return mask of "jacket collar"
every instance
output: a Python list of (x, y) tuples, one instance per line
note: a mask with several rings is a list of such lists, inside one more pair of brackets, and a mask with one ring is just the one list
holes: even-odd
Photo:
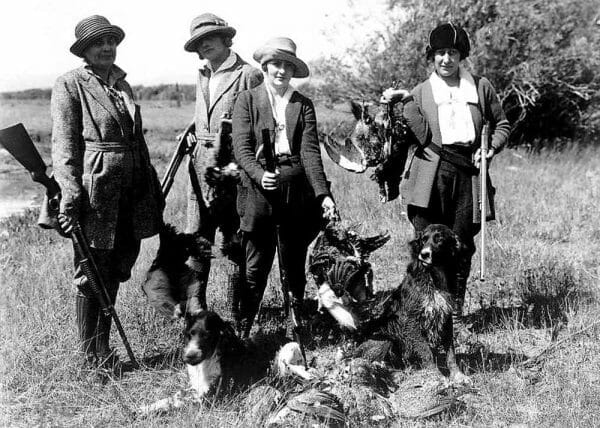
[[(104, 108), (108, 111), (119, 124), (123, 131), (125, 125), (122, 121), (121, 115), (119, 113), (100, 82), (102, 79), (94, 73), (89, 66), (84, 66), (78, 69), (79, 75), (82, 80), (82, 87), (87, 92)], [(109, 81), (112, 81), (118, 89), (119, 83), (127, 74), (120, 68), (115, 65), (114, 64), (109, 75)], [(129, 94), (125, 94), (125, 101), (130, 114), (135, 122), (135, 106), (132, 99), (129, 96)]]
[[(274, 140), (275, 128), (275, 123), (266, 85), (264, 82), (252, 90), (255, 94), (255, 104), (259, 114), (257, 122), (259, 130), (265, 129), (269, 129), (271, 134), (271, 139)], [(297, 142), (293, 138), (295, 134), (298, 121), (302, 106), (302, 101), (300, 96), (297, 91), (294, 91), (289, 101), (285, 111), (286, 125), (286, 133), (292, 154), (295, 154)], [(263, 138), (258, 135), (257, 138)]]

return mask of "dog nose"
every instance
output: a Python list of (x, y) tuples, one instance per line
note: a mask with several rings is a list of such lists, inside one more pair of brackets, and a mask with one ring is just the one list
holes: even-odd
[(420, 258), (424, 260), (429, 260), (431, 257), (432, 251), (431, 253), (431, 248), (427, 247), (425, 248), (423, 248), (420, 253)]

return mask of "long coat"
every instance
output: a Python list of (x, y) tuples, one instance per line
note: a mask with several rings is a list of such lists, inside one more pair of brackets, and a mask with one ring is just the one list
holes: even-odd
[[(140, 108), (133, 100), (132, 90), (124, 78), (126, 73), (114, 65), (113, 71), (121, 76), (114, 86), (124, 93), (124, 100), (132, 121), (124, 121), (96, 77), (84, 67), (70, 71), (58, 78), (52, 91), (51, 108), (53, 122), (52, 137), (52, 149), (53, 171), (62, 191), (61, 210), (79, 215), (79, 220), (93, 248), (112, 249), (114, 244), (118, 217), (125, 215), (131, 217), (134, 238), (141, 239), (156, 234), (162, 221), (162, 210), (164, 203), (156, 173), (150, 162), (147, 146), (143, 136)], [(131, 212), (119, 212), (122, 188), (119, 184), (123, 175), (135, 173), (136, 190), (130, 203)]]
[[(233, 120), (233, 140), (235, 156), (242, 168), (241, 181), (238, 193), (237, 206), (241, 221), (241, 230), (250, 232), (260, 230), (273, 224), (271, 200), (261, 186), (265, 162), (262, 146), (262, 131), (268, 129), (273, 144), (275, 132), (275, 122), (265, 83), (257, 87), (241, 93), (234, 107)], [(287, 220), (310, 232), (317, 230), (320, 213), (317, 200), (330, 194), (322, 162), (316, 126), (316, 116), (312, 101), (296, 91), (292, 95), (286, 108), (286, 130), (292, 156), (298, 157), (303, 171), (295, 186), (288, 191), (289, 197), (288, 205), (292, 208), (287, 212), (290, 216)]]
[[(251, 66), (236, 54), (237, 60), (230, 68), (223, 71), (219, 85), (216, 90), (214, 98), (207, 105), (208, 91), (208, 84), (210, 77), (208, 69), (200, 69), (196, 90), (196, 100), (195, 125), (198, 142), (195, 152), (194, 163), (194, 168), (199, 180), (205, 205), (210, 205), (210, 191), (204, 179), (207, 167), (214, 166), (218, 156), (222, 160), (228, 157), (230, 161), (234, 161), (232, 147), (220, 147), (221, 141), (207, 141), (203, 139), (203, 135), (219, 133), (222, 119), (224, 115), (231, 118), (235, 101), (240, 92), (258, 86), (264, 79), (261, 71)], [(190, 184), (188, 190), (187, 230), (193, 232), (199, 229), (201, 220), (198, 205), (197, 196)], [(235, 185), (231, 190), (235, 200)]]
[[(437, 106), (433, 98), (432, 88), (429, 79), (416, 86), (412, 92), (414, 100), (412, 105), (405, 107), (405, 112), (408, 122), (419, 141), (419, 145), (414, 145), (410, 148), (408, 157), (403, 174), (403, 180), (401, 186), (401, 193), (406, 204), (421, 207), (428, 207), (440, 160), (439, 156), (427, 145), (432, 144), (441, 147), (441, 135), (439, 127)], [(506, 118), (497, 95), (491, 84), (487, 79), (474, 76), (480, 104), (468, 104), (475, 128), (475, 139), (471, 145), (480, 147), (481, 131), (485, 120), (489, 121), (491, 126), (491, 141), (490, 145), (497, 153), (501, 151), (507, 140), (510, 132), (510, 125)], [(478, 173), (472, 177), (473, 201), (473, 223), (481, 222), (479, 209), (480, 187), (480, 178)], [(488, 175), (489, 188), (487, 206), (487, 220), (495, 219), (495, 215), (493, 198), (494, 194)]]

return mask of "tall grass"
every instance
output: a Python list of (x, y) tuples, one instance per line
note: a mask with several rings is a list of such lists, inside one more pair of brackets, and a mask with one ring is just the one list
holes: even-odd
[[(472, 375), (477, 391), (468, 398), (464, 411), (427, 423), (431, 426), (504, 426), (517, 423), (535, 426), (595, 426), (600, 422), (599, 329), (590, 329), (548, 354), (541, 365), (526, 369), (518, 363), (547, 347), (556, 336), (563, 338), (596, 320), (600, 249), (599, 214), (600, 180), (600, 148), (572, 149), (560, 153), (550, 152), (534, 155), (509, 149), (497, 157), (492, 164), (492, 179), (497, 188), (498, 220), (489, 226), (487, 255), (488, 277), (484, 283), (476, 281), (477, 267), (473, 267), (467, 308), (477, 336), (459, 354), (462, 366)], [(190, 407), (173, 414), (142, 420), (134, 419), (130, 410), (181, 389), (186, 382), (179, 356), (181, 324), (160, 318), (146, 303), (140, 286), (158, 245), (155, 237), (145, 241), (132, 277), (119, 291), (117, 310), (142, 368), (125, 374), (122, 379), (102, 381), (94, 374), (81, 369), (78, 361), (72, 276), (72, 250), (68, 241), (35, 226), (35, 211), (10, 219), (0, 224), (0, 425), (13, 426), (250, 426), (255, 424), (234, 397), (203, 406), (200, 412)], [(367, 233), (388, 230), (393, 239), (372, 256), (376, 289), (392, 288), (400, 282), (408, 257), (405, 244), (413, 232), (400, 201), (380, 205), (376, 184), (363, 175), (344, 172), (325, 158), (325, 166), (344, 220), (360, 223)], [(145, 125), (152, 158), (161, 176), (174, 147), (174, 136), (190, 121), (193, 105), (173, 108), (156, 103), (143, 105)], [(47, 106), (16, 104), (1, 109), (1, 125), (17, 117), (41, 136), (40, 143), (47, 151), (49, 130), (44, 118)], [(185, 222), (185, 174), (181, 171), (167, 203), (166, 219), (182, 229)], [(217, 310), (222, 310), (225, 265), (216, 258), (209, 283), (209, 304)], [(325, 127), (333, 128), (347, 114), (319, 109), (319, 119)], [(281, 303), (276, 280), (271, 278), (266, 305), (277, 307)], [(126, 354), (114, 332), (112, 342), (123, 358)], [(398, 421), (399, 425), (414, 426), (415, 421)], [(315, 294), (314, 286), (309, 283), (307, 297)], [(362, 425), (366, 421), (353, 421), (351, 425)]]

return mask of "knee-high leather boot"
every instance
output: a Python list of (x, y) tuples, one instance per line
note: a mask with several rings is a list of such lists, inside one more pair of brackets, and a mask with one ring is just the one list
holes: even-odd
[(90, 298), (82, 294), (78, 293), (75, 298), (76, 308), (76, 319), (78, 330), (78, 334), (80, 345), (80, 349), (84, 357), (85, 364), (96, 364), (96, 331), (98, 322), (99, 310), (98, 301), (94, 298)]
[[(110, 333), (112, 322), (112, 317), (100, 309), (98, 319), (96, 335), (96, 351), (98, 358), (98, 363), (100, 367), (112, 368), (118, 363), (118, 359), (114, 352), (110, 347)], [(107, 290), (112, 303), (114, 306), (119, 285), (118, 283), (114, 284), (106, 284)]]
[(226, 315), (237, 324), (240, 320), (240, 300), (243, 284), (243, 272), (239, 265), (231, 260), (226, 263), (227, 288), (226, 293), (226, 308), (228, 313)]

